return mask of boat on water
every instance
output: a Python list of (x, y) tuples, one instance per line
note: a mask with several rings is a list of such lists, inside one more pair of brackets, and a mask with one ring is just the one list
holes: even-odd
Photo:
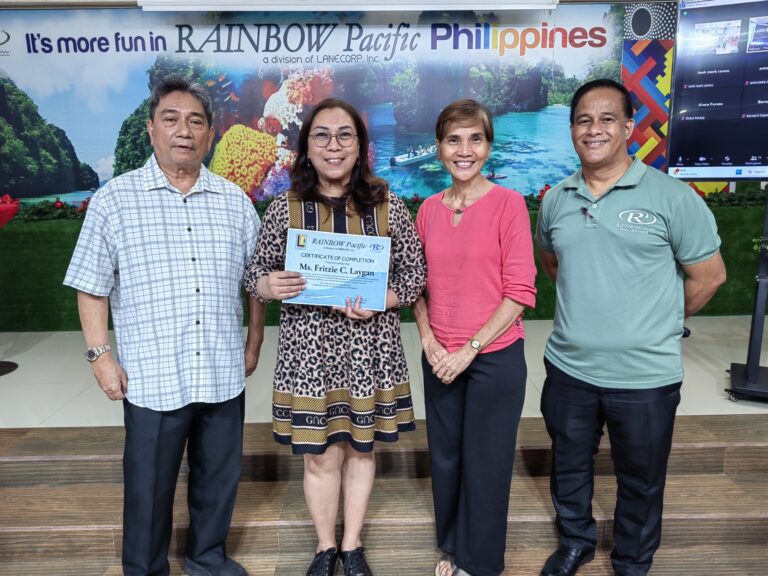
[(508, 175), (499, 174), (492, 172), (493, 173), (488, 173), (484, 174), (484, 177), (489, 180), (493, 181), (506, 179)]
[(432, 145), (428, 147), (416, 149), (411, 149), (406, 153), (396, 156), (390, 157), (390, 166), (406, 166), (418, 164), (435, 158), (436, 150), (436, 146)]

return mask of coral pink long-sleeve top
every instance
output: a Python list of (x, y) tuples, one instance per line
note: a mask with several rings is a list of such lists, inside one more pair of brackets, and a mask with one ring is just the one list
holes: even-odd
[[(450, 352), (462, 347), (489, 319), (505, 297), (531, 308), (535, 306), (535, 284), (536, 268), (534, 262), (530, 219), (523, 197), (515, 191), (497, 185), (464, 210), (457, 226), (452, 225), (454, 210), (443, 204), (443, 193), (426, 198), (419, 210), (416, 222), (417, 231), (424, 248), (427, 264), (427, 298), (429, 322), (437, 340)], [(484, 343), (483, 353), (499, 350), (524, 337), (524, 327), (521, 315), (510, 328), (491, 343)]]

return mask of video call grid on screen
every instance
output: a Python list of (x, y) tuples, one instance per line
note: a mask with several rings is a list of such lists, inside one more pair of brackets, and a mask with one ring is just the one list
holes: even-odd
[(669, 173), (678, 178), (696, 180), (768, 180), (768, 1), (722, 0), (682, 0), (679, 4), (678, 25), (668, 159)]

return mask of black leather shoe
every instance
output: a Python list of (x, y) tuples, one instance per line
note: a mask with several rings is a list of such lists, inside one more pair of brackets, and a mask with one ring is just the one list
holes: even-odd
[(306, 576), (333, 576), (338, 558), (338, 550), (334, 547), (317, 553), (314, 558), (308, 569)]
[(343, 550), (340, 554), (344, 570), (344, 576), (373, 576), (364, 554), (364, 547), (358, 547), (357, 549), (345, 552)]
[(183, 565), (184, 573), (188, 576), (247, 576), (247, 573), (241, 565), (230, 558), (226, 558), (224, 564), (215, 566), (204, 565), (194, 562), (189, 558), (185, 558)]
[(593, 560), (595, 551), (592, 549), (583, 549), (569, 548), (561, 544), (556, 551), (549, 557), (540, 573), (540, 576), (573, 576), (577, 571), (579, 567)]

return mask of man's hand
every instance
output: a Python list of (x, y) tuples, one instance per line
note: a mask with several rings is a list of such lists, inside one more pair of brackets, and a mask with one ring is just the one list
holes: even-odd
[(259, 359), (260, 355), (260, 345), (255, 347), (253, 346), (246, 346), (245, 351), (245, 376), (248, 377), (254, 372), (258, 364)]
[(691, 265), (684, 265), (683, 269), (686, 276), (684, 281), (685, 313), (686, 318), (696, 313), (713, 297), (717, 290), (726, 281), (726, 269), (721, 254), (718, 252), (707, 260)]
[(105, 353), (90, 365), (99, 386), (110, 399), (115, 401), (124, 399), (127, 391), (128, 378), (126, 373), (122, 367), (116, 362), (111, 353)]

